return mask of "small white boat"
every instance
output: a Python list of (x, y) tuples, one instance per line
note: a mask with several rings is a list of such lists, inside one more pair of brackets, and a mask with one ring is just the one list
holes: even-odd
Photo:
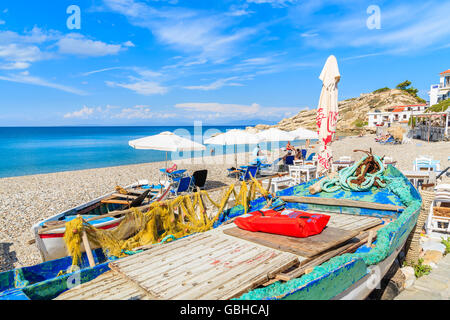
[[(165, 199), (170, 192), (170, 186), (157, 193), (151, 192), (148, 181), (143, 180), (122, 189), (123, 194), (115, 191), (100, 197), (89, 202), (55, 215), (34, 225), (31, 230), (35, 237), (35, 242), (40, 252), (44, 262), (61, 258), (67, 256), (67, 249), (63, 239), (65, 231), (65, 224), (78, 216), (82, 216), (84, 220), (88, 222), (97, 228), (108, 230), (113, 229), (118, 226), (125, 216), (120, 214), (121, 211), (134, 207), (142, 206), (157, 201), (161, 201)], [(113, 216), (109, 213), (120, 213)], [(96, 249), (95, 245), (92, 249)]]

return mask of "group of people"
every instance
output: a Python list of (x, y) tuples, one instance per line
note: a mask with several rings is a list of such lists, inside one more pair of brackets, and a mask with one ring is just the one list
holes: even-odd
[[(283, 158), (284, 162), (288, 156), (290, 156), (294, 155), (294, 160), (305, 160), (303, 157), (302, 150), (298, 148), (296, 148), (290, 143), (292, 142), (288, 142), (285, 148), (286, 152), (286, 153)], [(266, 163), (267, 159), (267, 157), (262, 154), (261, 148), (258, 144), (253, 151), (252, 155), (254, 158), (253, 162)], [(308, 148), (311, 141), (307, 140), (306, 143), (306, 148)]]

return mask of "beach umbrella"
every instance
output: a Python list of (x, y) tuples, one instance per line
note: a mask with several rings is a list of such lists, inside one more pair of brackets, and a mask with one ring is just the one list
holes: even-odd
[(292, 136), (293, 141), (294, 140), (297, 140), (318, 139), (319, 137), (317, 132), (303, 128), (299, 128), (297, 129), (288, 133)]
[(257, 134), (248, 132), (244, 130), (233, 129), (223, 133), (219, 134), (204, 141), (205, 144), (220, 145), (234, 145), (235, 155), (235, 164), (237, 169), (237, 145), (245, 144), (257, 144), (262, 141)]
[(265, 130), (258, 133), (257, 135), (261, 140), (261, 142), (271, 142), (288, 141), (293, 140), (293, 137), (289, 132), (281, 130), (277, 128), (271, 128), (266, 130)]
[(338, 84), (341, 78), (336, 58), (332, 54), (327, 60), (325, 65), (319, 78), (323, 83), (323, 85), (317, 112), (317, 120), (320, 149), (318, 155), (318, 166), (317, 171), (319, 175), (325, 174), (330, 168), (330, 161), (332, 157), (332, 151), (330, 146), (335, 137), (337, 123), (339, 111), (338, 108)]
[(178, 136), (171, 132), (163, 132), (159, 134), (135, 140), (129, 141), (129, 145), (135, 149), (146, 150), (157, 150), (166, 152), (166, 169), (167, 167), (167, 160), (168, 152), (198, 151), (203, 151), (207, 148), (203, 145), (188, 139)]

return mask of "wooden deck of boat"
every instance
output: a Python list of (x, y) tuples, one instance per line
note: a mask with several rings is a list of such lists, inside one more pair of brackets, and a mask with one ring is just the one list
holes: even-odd
[[(176, 300), (225, 300), (234, 298), (267, 282), (283, 271), (309, 260), (307, 257), (273, 248), (225, 234), (224, 231), (236, 227), (233, 223), (220, 228), (185, 238), (168, 244), (152, 246), (148, 251), (110, 263), (111, 271), (98, 277), (94, 280), (66, 292), (57, 298), (63, 300), (82, 300), (87, 299), (110, 300), (151, 299)], [(329, 224), (330, 228), (340, 228), (345, 233), (358, 233), (381, 223), (380, 219), (369, 217), (332, 214)]]

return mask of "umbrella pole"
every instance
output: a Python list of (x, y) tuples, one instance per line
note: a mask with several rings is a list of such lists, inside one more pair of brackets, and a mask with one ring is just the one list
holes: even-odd
[(235, 150), (235, 167), (237, 170), (237, 145), (234, 146)]
[(168, 153), (166, 150), (166, 158), (165, 162), (166, 172), (168, 168)]

